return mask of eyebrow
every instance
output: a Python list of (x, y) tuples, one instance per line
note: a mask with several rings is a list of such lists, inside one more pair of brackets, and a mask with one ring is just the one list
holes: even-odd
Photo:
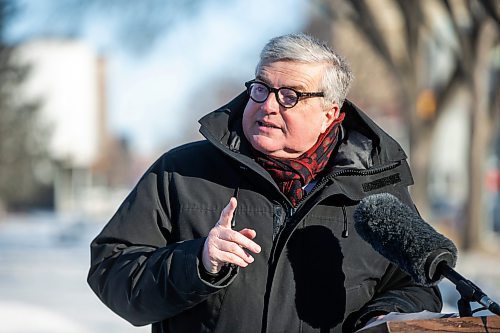
[[(286, 85), (285, 88), (290, 88), (299, 91), (304, 91), (305, 87), (301, 85)], [(256, 79), (265, 83), (270, 86), (272, 86), (270, 82), (266, 78), (259, 74), (259, 75), (256, 76)], [(277, 88), (281, 88), (283, 87), (279, 87)]]

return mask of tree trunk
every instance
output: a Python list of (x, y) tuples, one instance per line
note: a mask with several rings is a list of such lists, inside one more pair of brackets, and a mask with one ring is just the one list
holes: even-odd
[(480, 27), (479, 36), (477, 43), (477, 57), (475, 63), (472, 80), (472, 101), (470, 117), (471, 119), (471, 140), (469, 152), (469, 193), (468, 200), (466, 204), (466, 221), (462, 246), (464, 250), (472, 250), (480, 248), (485, 217), (484, 210), (484, 178), (485, 162), (488, 153), (491, 140), (493, 126), (489, 114), (489, 105), (488, 96), (489, 78), (491, 67), (491, 52), (497, 36), (495, 24), (491, 22), (487, 22)]
[(431, 216), (431, 210), (430, 203), (428, 199), (428, 189), (431, 149), (432, 151), (433, 127), (423, 125), (420, 120), (414, 120), (411, 122), (410, 139), (411, 152), (410, 161), (415, 184), (411, 189), (412, 197), (419, 212), (423, 219), (430, 222)]

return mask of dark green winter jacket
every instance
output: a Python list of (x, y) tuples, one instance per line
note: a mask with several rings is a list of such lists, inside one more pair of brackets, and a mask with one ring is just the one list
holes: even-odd
[[(152, 332), (351, 332), (353, 328), (376, 314), (394, 311), (403, 312), (440, 311), (442, 304), (438, 289), (417, 287), (407, 275), (391, 264), (360, 238), (353, 226), (353, 212), (360, 199), (373, 193), (389, 192), (413, 207), (407, 187), (413, 183), (405, 154), (399, 145), (350, 102), (346, 101), (341, 111), (347, 114), (342, 126), (342, 136), (327, 169), (317, 180), (313, 188), (294, 209), (267, 172), (250, 157), (248, 144), (242, 132), (241, 117), (248, 98), (245, 92), (225, 106), (201, 119), (201, 132), (207, 140), (181, 146), (166, 153), (152, 165), (91, 245), (91, 266), (87, 282), (108, 307), (134, 325), (152, 324)], [(199, 258), (207, 234), (217, 221), (223, 208), (234, 194), (239, 199), (235, 216), (235, 229), (252, 228), (258, 233), (255, 240), (263, 250), (247, 268), (228, 267), (216, 280), (204, 274)]]

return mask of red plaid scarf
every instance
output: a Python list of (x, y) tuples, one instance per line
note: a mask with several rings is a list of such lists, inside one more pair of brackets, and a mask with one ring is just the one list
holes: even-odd
[(324, 169), (337, 143), (340, 124), (346, 115), (342, 112), (339, 117), (335, 120), (325, 132), (320, 135), (316, 144), (307, 151), (297, 158), (291, 159), (275, 158), (256, 152), (255, 160), (268, 171), (277, 184), (280, 189), (290, 200), (294, 208), (304, 195), (303, 187), (316, 177), (316, 175)]

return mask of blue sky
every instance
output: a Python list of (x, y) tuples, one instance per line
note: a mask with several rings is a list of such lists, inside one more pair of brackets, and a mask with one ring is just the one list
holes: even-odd
[[(187, 119), (194, 124), (188, 126), (197, 132), (199, 126), (191, 118), (181, 116), (187, 112), (193, 92), (227, 78), (241, 82), (242, 90), (244, 81), (252, 77), (260, 49), (270, 38), (281, 34), (300, 31), (306, 23), (308, 6), (307, 0), (292, 0), (270, 1), (265, 0), (243, 1), (210, 1), (205, 1), (197, 15), (178, 20), (167, 30), (160, 35), (149, 51), (139, 55), (129, 52), (116, 39), (114, 32), (116, 22), (106, 18), (106, 14), (97, 15), (85, 21), (81, 37), (106, 56), (108, 63), (108, 89), (109, 123), (111, 131), (128, 137), (134, 149), (147, 154), (166, 146), (180, 143), (183, 136), (179, 129), (185, 128)], [(54, 3), (48, 0), (18, 0), (24, 9), (11, 26), (8, 36), (13, 41), (36, 37), (41, 33), (57, 35), (58, 30), (68, 29), (68, 25), (55, 20)], [(207, 100), (207, 109), (197, 112), (208, 113), (215, 106)]]

